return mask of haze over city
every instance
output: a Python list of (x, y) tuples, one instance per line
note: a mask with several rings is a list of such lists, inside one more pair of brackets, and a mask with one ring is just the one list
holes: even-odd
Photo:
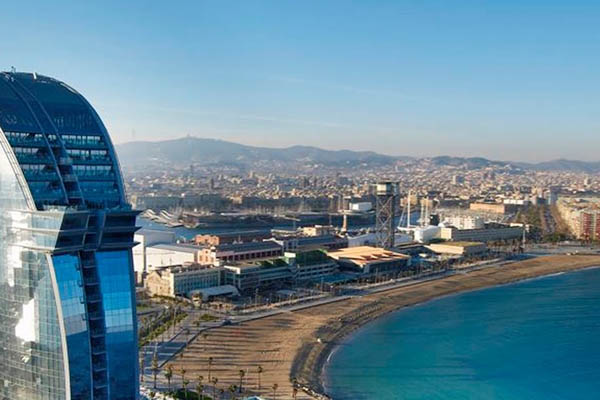
[(471, 2), (413, 1), (346, 2), (342, 1), (177, 2), (177, 6), (160, 2), (10, 2), (3, 4), (3, 22), (0, 33), (9, 39), (0, 44), (6, 70), (39, 71), (70, 83), (91, 99), (118, 144), (135, 140), (162, 140), (192, 135), (268, 147), (282, 147), (300, 144), (332, 149), (370, 150), (391, 155), (433, 156), (438, 155), (481, 156), (493, 159), (534, 162), (562, 158), (596, 161), (600, 139), (597, 112), (600, 101), (598, 20), (600, 5), (593, 1), (506, 1)]

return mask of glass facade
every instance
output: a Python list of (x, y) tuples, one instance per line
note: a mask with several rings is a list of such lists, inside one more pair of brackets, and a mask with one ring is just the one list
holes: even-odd
[(105, 252), (96, 252), (96, 259), (105, 312), (106, 336), (106, 347), (109, 376), (109, 391), (113, 400), (128, 400), (127, 394), (134, 390), (137, 383), (137, 343), (134, 324), (135, 316), (135, 304), (131, 289), (132, 281), (132, 273), (130, 267), (130, 254), (125, 251), (115, 251)]
[(92, 399), (90, 341), (87, 321), (85, 295), (82, 282), (81, 268), (79, 258), (73, 254), (65, 254), (52, 257), (54, 270), (59, 294), (67, 346), (67, 354), (69, 362), (69, 373), (71, 393), (71, 399), (76, 400)]
[[(37, 234), (27, 228), (34, 226), (34, 214), (27, 211), (27, 202), (25, 193), (7, 153), (0, 151), (0, 343), (2, 355), (0, 359), (0, 398), (42, 400), (65, 399), (66, 392), (62, 346), (59, 321), (48, 259), (45, 253), (34, 250)], [(52, 248), (56, 242), (57, 236), (44, 235), (44, 240), (37, 239)], [(55, 225), (60, 220), (60, 216), (48, 218), (48, 226)]]
[(139, 399), (135, 302), (131, 254), (136, 213), (125, 201), (120, 170), (108, 133), (95, 112), (83, 97), (64, 83), (40, 75), (0, 72), (0, 347), (0, 399), (23, 400), (133, 400)]

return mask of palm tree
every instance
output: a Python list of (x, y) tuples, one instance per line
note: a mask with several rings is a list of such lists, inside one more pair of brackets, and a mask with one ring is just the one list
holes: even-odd
[(144, 382), (144, 357), (143, 355), (140, 359), (140, 378), (141, 382)]
[(278, 388), (278, 384), (276, 383), (274, 383), (272, 387), (273, 393), (273, 399), (275, 400), (276, 398), (276, 393)]
[(262, 366), (259, 365), (256, 370), (258, 378), (258, 390), (262, 389), (261, 388), (261, 374), (263, 373), (263, 369)]
[(173, 374), (173, 369), (171, 365), (169, 364), (164, 374), (168, 382), (168, 390), (170, 393), (171, 389), (171, 381)]
[(196, 386), (197, 396), (199, 400), (204, 400), (204, 397), (203, 393), (204, 389), (204, 385), (200, 383), (199, 382)]
[(208, 380), (211, 381), (211, 368), (213, 361), (213, 357), (209, 357), (208, 360)]
[(229, 386), (229, 391), (231, 394), (232, 400), (236, 400), (235, 393), (237, 392), (237, 388), (235, 384), (234, 386), (233, 384)]
[(158, 357), (156, 351), (155, 351), (153, 355), (152, 362), (153, 382), (153, 388), (156, 389), (157, 377), (158, 371), (159, 373), (158, 361)]
[(292, 381), (293, 388), (292, 392), (292, 396), (294, 400), (296, 400), (297, 395), (298, 391), (298, 385), (299, 387), (298, 381), (295, 377)]
[(189, 385), (190, 381), (186, 379), (184, 379), (182, 383), (182, 384), (184, 388), (185, 399), (187, 400), (188, 399), (188, 395), (187, 386)]
[[(197, 379), (198, 379), (197, 390), (199, 387), (202, 388), (202, 392), (203, 390), (203, 384), (202, 384), (204, 377), (201, 375), (199, 375)], [(202, 394), (199, 390), (198, 393), (198, 395), (200, 400), (203, 400), (203, 392)]]
[(208, 351), (207, 350), (206, 342), (207, 342), (208, 335), (207, 333), (203, 333), (202, 338), (203, 336), (204, 346), (204, 352)]
[(185, 377), (186, 371), (183, 366), (182, 366), (179, 371), (181, 376), (182, 382), (182, 384), (185, 380)]
[(245, 371), (242, 369), (240, 369), (239, 372), (240, 382), (239, 389), (239, 393), (242, 393), (243, 383), (243, 379), (245, 375)]
[(218, 378), (217, 377), (213, 377), (212, 379), (213, 387), (213, 397), (216, 397), (216, 391), (217, 387), (216, 386), (218, 382)]

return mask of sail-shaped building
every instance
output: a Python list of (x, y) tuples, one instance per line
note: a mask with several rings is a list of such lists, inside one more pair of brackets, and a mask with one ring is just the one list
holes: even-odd
[(136, 213), (126, 201), (119, 164), (107, 130), (95, 111), (82, 95), (63, 82), (33, 73), (2, 72), (0, 76), (0, 399), (21, 400), (93, 400), (106, 399), (131, 400), (139, 397), (135, 295), (131, 252), (135, 228)]

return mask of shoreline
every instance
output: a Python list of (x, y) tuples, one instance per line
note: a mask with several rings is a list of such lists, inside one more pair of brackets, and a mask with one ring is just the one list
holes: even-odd
[[(549, 275), (600, 266), (600, 255), (551, 255), (500, 265), (492, 265), (463, 274), (460, 273), (360, 296), (343, 299), (330, 303), (312, 306), (294, 311), (284, 311), (275, 315), (208, 330), (206, 337), (200, 336), (189, 344), (184, 352), (171, 363), (176, 371), (183, 366), (191, 377), (201, 375), (206, 376), (208, 359), (212, 359), (212, 376), (218, 377), (220, 385), (240, 384), (239, 370), (246, 370), (244, 384), (248, 395), (259, 395), (270, 399), (273, 395), (272, 385), (277, 384), (277, 398), (283, 400), (292, 399), (292, 380), (296, 379), (301, 389), (297, 394), (296, 400), (327, 399), (323, 383), (323, 371), (328, 359), (339, 343), (349, 335), (376, 319), (406, 307), (413, 306), (438, 298)], [(256, 370), (259, 365), (263, 370), (259, 377)]]
[[(294, 360), (290, 374), (290, 378), (295, 377), (304, 386), (308, 387), (325, 398), (329, 399), (324, 383), (325, 377), (325, 368), (332, 355), (343, 341), (366, 325), (394, 312), (409, 307), (413, 307), (430, 301), (474, 291), (526, 281), (600, 266), (600, 256), (553, 256), (541, 257), (509, 264), (502, 267), (490, 267), (468, 273), (459, 277), (466, 281), (472, 278), (485, 278), (476, 282), (463, 282), (471, 284), (462, 289), (444, 291), (432, 290), (430, 294), (423, 297), (419, 296), (412, 300), (403, 298), (407, 293), (391, 293), (388, 299), (378, 299), (367, 305), (374, 306), (372, 310), (357, 309), (340, 316), (338, 324), (326, 325), (316, 331), (316, 337), (320, 338), (323, 344), (315, 343), (308, 344), (301, 348)], [(404, 289), (408, 292), (417, 287), (434, 283), (442, 283), (458, 276), (454, 275), (434, 281), (419, 283)], [(534, 265), (544, 261), (548, 265)], [(396, 292), (396, 288), (389, 291)]]
[(319, 392), (328, 399), (330, 399), (327, 388), (328, 384), (326, 373), (327, 368), (333, 355), (348, 341), (353, 340), (353, 335), (355, 335), (370, 324), (382, 321), (384, 319), (392, 316), (392, 315), (405, 309), (417, 307), (430, 303), (430, 302), (474, 292), (522, 283), (563, 275), (564, 274), (580, 272), (589, 270), (600, 269), (600, 264), (580, 268), (540, 275), (532, 277), (504, 283), (500, 283), (492, 286), (484, 286), (468, 290), (456, 292), (444, 295), (437, 296), (423, 302), (405, 306), (375, 318), (360, 326), (339, 339), (339, 340), (329, 352), (326, 357), (320, 371), (319, 377), (320, 387), (323, 390)]

